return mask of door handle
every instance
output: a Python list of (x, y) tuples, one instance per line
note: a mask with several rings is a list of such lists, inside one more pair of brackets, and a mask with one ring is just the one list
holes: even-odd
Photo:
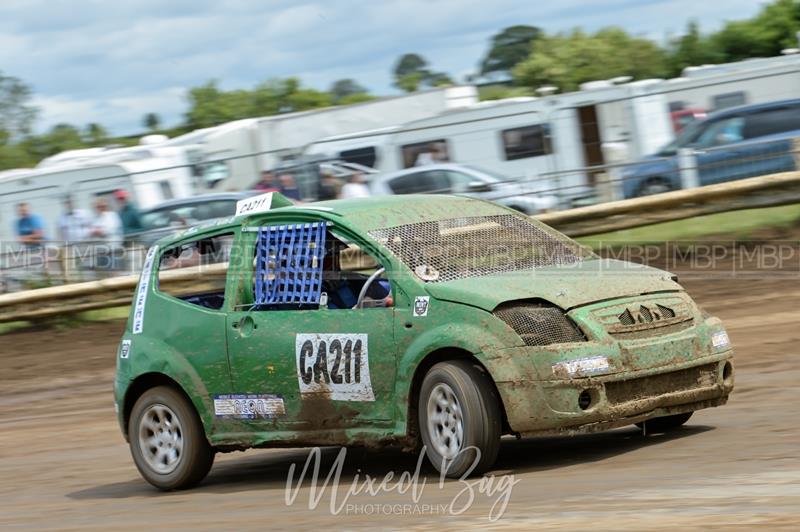
[(246, 337), (251, 335), (253, 331), (257, 328), (257, 325), (251, 316), (247, 315), (238, 320), (232, 323), (232, 327), (235, 329), (238, 329), (240, 336)]

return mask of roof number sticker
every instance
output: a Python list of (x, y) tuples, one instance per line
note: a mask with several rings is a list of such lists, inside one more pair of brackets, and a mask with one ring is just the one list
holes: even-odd
[(273, 192), (267, 193), (237, 201), (235, 216), (250, 214), (260, 213), (269, 211), (272, 204)]
[(143, 329), (143, 322), (146, 299), (149, 288), (152, 270), (154, 262), (155, 256), (158, 250), (158, 246), (152, 246), (148, 251), (143, 266), (136, 295), (132, 332), (134, 334), (140, 334)]
[(413, 314), (414, 317), (426, 317), (428, 312), (430, 296), (417, 296), (414, 301)]
[(333, 400), (344, 401), (375, 401), (370, 379), (367, 334), (335, 333), (333, 334), (296, 334), (296, 356), (298, 383), (301, 394), (321, 394)]

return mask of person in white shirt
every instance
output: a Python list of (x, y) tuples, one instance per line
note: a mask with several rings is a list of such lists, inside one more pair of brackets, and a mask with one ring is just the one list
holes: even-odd
[(351, 177), (349, 182), (343, 185), (339, 196), (341, 199), (345, 199), (367, 197), (371, 195), (365, 179), (362, 173), (356, 172)]
[(123, 240), (123, 226), (119, 215), (111, 210), (107, 199), (99, 196), (95, 203), (96, 216), (91, 226), (90, 237), (95, 241), (94, 262), (96, 270), (113, 271), (117, 270), (124, 251), (122, 246)]
[(64, 201), (64, 211), (59, 217), (58, 222), (59, 238), (66, 244), (81, 242), (87, 240), (89, 236), (90, 230), (92, 224), (89, 213), (81, 209), (76, 209), (71, 198), (67, 196)]

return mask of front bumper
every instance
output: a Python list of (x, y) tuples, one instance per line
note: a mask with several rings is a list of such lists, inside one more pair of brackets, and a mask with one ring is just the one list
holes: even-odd
[(531, 379), (530, 375), (508, 380), (502, 379), (496, 380), (497, 389), (502, 399), (511, 431), (523, 435), (558, 433), (582, 433), (608, 429), (635, 423), (647, 419), (721, 405), (725, 403), (734, 386), (732, 350), (694, 358), (687, 361), (635, 371), (624, 371), (602, 376), (543, 380)]

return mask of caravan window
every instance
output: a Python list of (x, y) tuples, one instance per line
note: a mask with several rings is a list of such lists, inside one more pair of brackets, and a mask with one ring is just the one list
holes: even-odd
[(501, 136), (506, 160), (513, 160), (541, 156), (551, 153), (550, 146), (550, 137), (549, 126), (545, 125), (534, 125), (504, 130), (501, 132)]
[(368, 147), (359, 148), (341, 151), (339, 154), (339, 158), (344, 161), (363, 165), (372, 168), (376, 167), (377, 156), (375, 147), (370, 146)]
[(421, 166), (427, 164), (446, 162), (450, 161), (447, 141), (444, 139), (443, 139), (408, 144), (401, 147), (401, 151), (404, 168), (409, 168), (415, 166)]
[(713, 110), (720, 110), (732, 107), (741, 106), (747, 104), (747, 96), (745, 92), (741, 91), (726, 93), (713, 96)]

